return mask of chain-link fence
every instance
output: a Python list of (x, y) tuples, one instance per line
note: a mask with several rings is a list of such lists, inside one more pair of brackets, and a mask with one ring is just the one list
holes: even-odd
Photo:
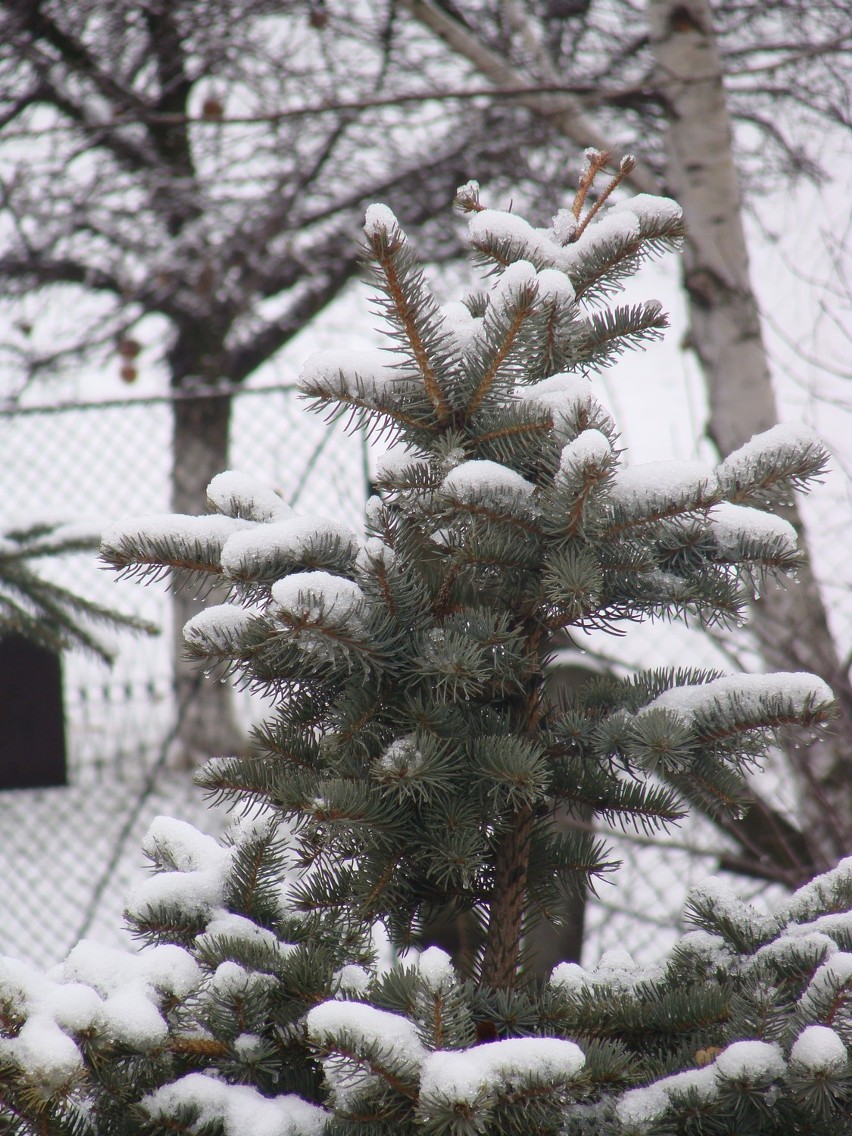
[[(0, 792), (0, 950), (46, 966), (58, 960), (84, 934), (113, 942), (122, 940), (121, 911), (129, 887), (144, 869), (140, 841), (153, 816), (164, 811), (214, 832), (225, 820), (209, 810), (188, 776), (170, 771), (166, 758), (176, 721), (167, 594), (164, 585), (141, 586), (100, 570), (93, 556), (76, 555), (46, 566), (60, 581), (101, 602), (147, 618), (164, 628), (158, 639), (121, 635), (113, 669), (75, 653), (63, 661), (69, 785), (62, 788)], [(0, 526), (24, 518), (111, 520), (169, 510), (172, 424), (171, 399), (167, 397), (32, 408), (0, 413)], [(360, 526), (368, 482), (364, 439), (308, 415), (291, 386), (236, 391), (232, 403), (229, 467), (256, 475), (279, 490), (297, 508)], [(624, 865), (587, 913), (588, 957), (627, 943), (638, 959), (656, 958), (674, 938), (686, 888), (715, 869), (721, 838), (709, 825), (693, 824), (663, 843), (619, 836), (614, 845)], [(678, 627), (640, 631), (631, 650), (621, 647), (621, 661), (725, 666), (725, 660), (707, 637)], [(779, 780), (769, 793), (783, 803), (785, 785)], [(240, 707), (248, 720), (259, 710), (247, 703)], [(848, 621), (852, 605), (844, 603), (839, 617)]]
[[(129, 885), (144, 868), (140, 839), (158, 811), (176, 815), (209, 830), (221, 825), (189, 778), (170, 770), (166, 758), (177, 720), (172, 677), (170, 606), (165, 585), (142, 586), (101, 570), (94, 555), (77, 554), (39, 563), (39, 571), (105, 605), (139, 615), (163, 628), (156, 638), (126, 634), (115, 637), (116, 658), (112, 668), (74, 651), (62, 659), (68, 787), (0, 791), (0, 953), (11, 953), (43, 965), (58, 961), (82, 934), (114, 941), (121, 939), (121, 911)], [(104, 525), (118, 519), (170, 510), (172, 401), (165, 397), (18, 409), (0, 414), (0, 529), (23, 521), (91, 518)], [(359, 526), (367, 491), (364, 441), (307, 413), (292, 386), (237, 391), (232, 402), (229, 466), (263, 478), (296, 507)], [(246, 697), (238, 707), (247, 721), (258, 714)]]

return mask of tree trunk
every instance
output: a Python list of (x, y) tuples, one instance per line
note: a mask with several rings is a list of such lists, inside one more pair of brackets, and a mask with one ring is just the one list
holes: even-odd
[(496, 850), (493, 897), (489, 907), (489, 915), (481, 977), (484, 985), (496, 989), (509, 989), (514, 985), (519, 959), (524, 915), (533, 817), (531, 810), (527, 806), (513, 817), (509, 828), (502, 834)]
[[(708, 433), (723, 456), (779, 421), (756, 300), (751, 285), (739, 190), (732, 146), (732, 131), (709, 5), (705, 0), (649, 0), (648, 13), (658, 69), (658, 86), (667, 109), (667, 191), (683, 206), (689, 234), (683, 256), (684, 280), (690, 303), (690, 342), (699, 359), (707, 387), (710, 410)], [(804, 833), (812, 854), (814, 871), (833, 865), (852, 845), (852, 695), (828, 627), (825, 611), (810, 565), (801, 571), (798, 583), (769, 589), (755, 602), (752, 627), (766, 662), (772, 668), (810, 670), (824, 678), (838, 693), (843, 721), (839, 730), (800, 749), (788, 744), (786, 751), (798, 783)], [(794, 506), (786, 515), (802, 534), (801, 520)]]
[[(173, 598), (175, 686), (178, 710), (176, 741), (176, 763), (191, 768), (212, 756), (237, 752), (245, 748), (247, 738), (237, 723), (231, 686), (205, 676), (194, 663), (184, 658), (183, 626), (190, 618), (204, 608), (226, 600), (226, 588), (218, 587), (199, 599), (189, 590), (176, 592)], [(212, 477), (227, 468), (231, 400), (229, 396), (179, 398), (174, 401), (172, 508), (175, 513), (199, 514), (207, 511), (206, 488)]]

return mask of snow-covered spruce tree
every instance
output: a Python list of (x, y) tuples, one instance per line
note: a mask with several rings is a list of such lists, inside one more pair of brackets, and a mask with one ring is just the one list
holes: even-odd
[[(825, 459), (817, 440), (800, 430), (775, 427), (713, 469), (679, 463), (623, 466), (614, 423), (595, 397), (587, 372), (665, 326), (657, 304), (594, 310), (644, 258), (677, 242), (682, 222), (673, 202), (640, 197), (612, 208), (586, 207), (599, 159), (593, 154), (574, 203), (546, 231), (481, 205), (473, 183), (459, 192), (477, 262), (488, 270), (482, 289), (443, 309), (434, 301), (407, 240), (386, 207), (368, 210), (366, 250), (394, 346), (385, 353), (334, 352), (308, 360), (301, 385), (317, 405), (389, 431), (394, 444), (381, 466), (363, 540), (337, 523), (294, 514), (273, 492), (234, 472), (213, 479), (210, 517), (142, 518), (114, 529), (104, 541), (106, 559), (130, 573), (180, 572), (192, 586), (227, 580), (234, 599), (191, 620), (185, 639), (204, 667), (231, 673), (276, 698), (275, 715), (257, 732), (254, 756), (213, 760), (198, 778), (213, 795), (245, 810), (224, 846), (176, 821), (155, 821), (145, 846), (158, 871), (130, 897), (129, 920), (149, 946), (130, 959), (83, 943), (46, 979), (7, 959), (0, 967), (0, 1121), (9, 1133), (366, 1136), (562, 1133), (816, 1134), (847, 1132), (852, 1001), (852, 859), (801, 890), (773, 917), (760, 916), (711, 883), (690, 897), (691, 931), (661, 965), (641, 970), (619, 952), (589, 971), (563, 963), (544, 986), (524, 978), (524, 932), (559, 908), (559, 897), (613, 867), (599, 839), (555, 824), (556, 808), (654, 830), (700, 808), (737, 809), (743, 777), (777, 726), (815, 727), (831, 713), (831, 692), (812, 675), (724, 676), (684, 669), (597, 680), (567, 698), (548, 693), (548, 654), (556, 636), (653, 617), (735, 620), (756, 580), (796, 565), (795, 535), (770, 507), (816, 474)], [(436, 946), (384, 968), (374, 961), (373, 928), (382, 924), (397, 950), (422, 943), (422, 927), (447, 909), (467, 913), (482, 935), (462, 974)]]

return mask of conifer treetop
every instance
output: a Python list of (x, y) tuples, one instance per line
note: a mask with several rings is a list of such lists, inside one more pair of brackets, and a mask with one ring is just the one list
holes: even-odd
[[(778, 728), (820, 729), (832, 714), (831, 691), (813, 675), (730, 676), (683, 667), (594, 679), (568, 695), (556, 690), (549, 662), (555, 646), (592, 628), (619, 633), (632, 622), (659, 617), (722, 624), (741, 619), (749, 596), (799, 563), (794, 535), (772, 509), (820, 473), (826, 454), (812, 434), (790, 428), (762, 436), (715, 468), (683, 463), (625, 464), (615, 422), (594, 394), (593, 371), (661, 333), (666, 323), (658, 303), (606, 306), (643, 259), (677, 245), (683, 226), (675, 203), (643, 198), (613, 204), (622, 169), (589, 204), (605, 156), (589, 154), (575, 202), (545, 230), (482, 203), (475, 182), (458, 192), (481, 281), (457, 303), (440, 305), (397, 218), (383, 205), (368, 211), (364, 255), (390, 341), (385, 352), (326, 352), (307, 361), (300, 384), (315, 407), (383, 435), (391, 450), (379, 466), (362, 536), (333, 521), (299, 515), (244, 475), (222, 474), (210, 487), (211, 518), (140, 518), (112, 529), (102, 553), (119, 570), (151, 577), (169, 571), (178, 584), (230, 583), (232, 596), (186, 626), (187, 651), (207, 669), (233, 676), (274, 700), (274, 715), (256, 730), (252, 754), (215, 758), (197, 777), (212, 796), (249, 812), (222, 846), (160, 821), (145, 844), (157, 872), (130, 896), (129, 923), (146, 942), (183, 952), (198, 971), (191, 993), (144, 981), (161, 1033), (119, 1038), (113, 1018), (94, 1007), (84, 1027), (55, 1025), (75, 1048), (40, 1098), (72, 1135), (179, 1132), (239, 1136), (247, 1130), (382, 1136), (554, 1133), (624, 1136), (667, 1131), (841, 1136), (850, 1082), (840, 1051), (850, 1036), (852, 861), (797, 894), (776, 917), (761, 917), (712, 884), (695, 891), (686, 914), (696, 928), (657, 968), (641, 969), (623, 952), (590, 971), (568, 963), (539, 983), (526, 970), (525, 941), (537, 920), (558, 920), (565, 898), (618, 866), (590, 821), (658, 832), (696, 810), (711, 814), (741, 809), (746, 776)], [(37, 1123), (32, 1086), (41, 1083), (20, 1037), (32, 1019), (11, 993), (5, 1049), (15, 1108)], [(459, 917), (466, 932), (454, 958), (429, 944), (434, 920)], [(405, 957), (379, 967), (373, 938), (377, 924)]]

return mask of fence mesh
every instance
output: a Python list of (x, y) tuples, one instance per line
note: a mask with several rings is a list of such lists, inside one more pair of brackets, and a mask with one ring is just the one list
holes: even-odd
[[(163, 626), (159, 639), (121, 635), (113, 669), (75, 653), (63, 659), (69, 784), (65, 789), (0, 791), (0, 950), (42, 966), (56, 963), (82, 935), (107, 942), (127, 941), (120, 917), (127, 892), (145, 869), (140, 843), (153, 816), (163, 811), (214, 832), (224, 826), (225, 817), (210, 811), (188, 776), (171, 771), (165, 758), (175, 721), (167, 592), (160, 584), (144, 588), (99, 569), (94, 556), (75, 555), (45, 566), (61, 582), (104, 603), (137, 614)], [(0, 498), (3, 524), (22, 518), (74, 519), (93, 516), (103, 523), (137, 514), (169, 511), (172, 416), (168, 397), (33, 408), (0, 413)], [(233, 395), (229, 467), (261, 477), (300, 509), (360, 526), (368, 481), (363, 439), (307, 414), (292, 387), (275, 386)], [(721, 838), (710, 827), (690, 822), (688, 841), (682, 833), (652, 847), (619, 838), (613, 847), (624, 863), (613, 884), (604, 884), (587, 914), (587, 953), (592, 960), (605, 950), (628, 943), (637, 960), (656, 958), (674, 939), (687, 886), (714, 870)], [(684, 659), (695, 665), (725, 665), (708, 638), (682, 629), (641, 632), (631, 656), (648, 666)], [(246, 702), (240, 707), (247, 719), (257, 715), (257, 706)], [(841, 603), (839, 617), (849, 622), (851, 604)]]

